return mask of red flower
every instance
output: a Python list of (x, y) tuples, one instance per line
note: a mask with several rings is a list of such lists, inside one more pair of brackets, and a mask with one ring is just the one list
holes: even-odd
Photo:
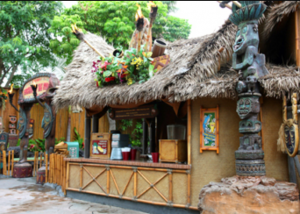
[(108, 82), (116, 80), (115, 79), (115, 77), (107, 77), (106, 79), (105, 77), (105, 82)]
[(124, 78), (129, 74), (125, 73), (121, 75), (121, 78)]
[(30, 149), (32, 149), (36, 146), (33, 144), (32, 144), (30, 145)]
[(97, 80), (96, 82), (96, 86), (99, 87), (98, 82)]
[(108, 65), (112, 64), (106, 61), (100, 65), (100, 67), (102, 70), (106, 70), (107, 69), (107, 65)]

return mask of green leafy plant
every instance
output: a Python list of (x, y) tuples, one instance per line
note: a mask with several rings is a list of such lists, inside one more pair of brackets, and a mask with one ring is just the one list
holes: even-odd
[(45, 152), (45, 139), (40, 139), (32, 140), (34, 139), (29, 139), (28, 144), (28, 150), (34, 152), (36, 151), (41, 152)]
[(64, 139), (66, 138), (62, 137), (58, 139), (56, 137), (55, 140), (55, 145), (56, 145), (61, 142), (66, 140)]
[(132, 133), (133, 139), (131, 142), (132, 146), (135, 147), (140, 147), (142, 144), (141, 140), (143, 133), (143, 129), (142, 124), (141, 122), (137, 122), (135, 128)]
[[(135, 127), (131, 134), (129, 136), (129, 140), (131, 143), (132, 147), (140, 147), (142, 144), (141, 139), (143, 134), (143, 130), (142, 123), (141, 121), (137, 121), (135, 125)], [(133, 126), (133, 120), (127, 119), (129, 120), (121, 120), (120, 127), (122, 131), (124, 131)]]
[(139, 52), (134, 48), (124, 51), (124, 56), (121, 58), (110, 56), (105, 58), (101, 61), (93, 62), (93, 68), (95, 68), (91, 71), (96, 73), (97, 79), (95, 79), (98, 87), (102, 87), (108, 85), (127, 82), (128, 86), (137, 82), (142, 83), (146, 81), (152, 77), (156, 71), (153, 64), (151, 64), (152, 58), (149, 57), (153, 54), (150, 52), (143, 52), (144, 46), (142, 46)]
[(83, 137), (82, 139), (76, 128), (75, 126), (74, 128), (75, 138), (75, 142), (76, 140), (79, 144), (79, 148), (82, 149), (84, 149), (84, 142)]
[(20, 146), (21, 139), (18, 139), (16, 146)]

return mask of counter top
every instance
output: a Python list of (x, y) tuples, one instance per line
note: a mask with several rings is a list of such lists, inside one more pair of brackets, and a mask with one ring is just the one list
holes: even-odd
[(187, 170), (191, 169), (191, 166), (186, 164), (182, 164), (162, 163), (157, 163), (147, 162), (133, 161), (113, 160), (104, 159), (86, 158), (65, 158), (64, 160), (69, 162), (84, 163), (97, 163), (102, 164), (117, 165), (130, 166), (145, 167), (158, 168), (177, 169)]

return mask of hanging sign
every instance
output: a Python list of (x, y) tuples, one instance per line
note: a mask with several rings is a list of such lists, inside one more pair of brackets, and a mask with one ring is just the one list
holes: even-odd
[(154, 105), (147, 105), (145, 106), (141, 106), (136, 108), (120, 109), (115, 109), (113, 108), (109, 115), (110, 115), (111, 118), (116, 120), (125, 119), (133, 119), (148, 118), (152, 118), (156, 116), (157, 116), (158, 112), (154, 107)]
[(200, 111), (200, 153), (202, 153), (204, 149), (205, 150), (215, 150), (218, 155), (219, 151), (219, 107), (215, 108), (211, 108), (207, 109), (201, 108)]

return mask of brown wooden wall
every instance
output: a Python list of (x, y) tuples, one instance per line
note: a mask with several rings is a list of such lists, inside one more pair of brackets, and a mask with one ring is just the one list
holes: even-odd
[[(58, 140), (63, 137), (66, 141), (67, 135), (68, 121), (69, 117), (69, 113), (68, 109), (62, 109), (57, 112), (56, 117), (56, 132), (55, 136)], [(38, 104), (34, 104), (30, 112), (31, 116), (30, 118), (34, 120), (34, 132), (33, 139), (43, 138), (43, 130), (41, 126), (44, 112), (44, 109)], [(84, 138), (84, 131), (85, 109), (80, 113), (70, 113), (71, 121), (71, 141), (75, 140), (74, 126), (76, 128), (82, 138)], [(9, 103), (7, 98), (6, 107), (3, 113), (3, 123), (5, 127), (5, 132), (9, 132), (9, 115), (16, 115), (19, 120), (19, 114)], [(106, 132), (109, 130), (109, 126), (108, 121), (106, 117), (102, 117), (99, 121), (99, 126), (100, 132)], [(18, 100), (19, 94), (19, 90), (15, 88), (14, 92), (15, 94), (13, 99), (13, 103), (19, 110)], [(2, 107), (0, 110), (0, 116), (2, 116)]]

